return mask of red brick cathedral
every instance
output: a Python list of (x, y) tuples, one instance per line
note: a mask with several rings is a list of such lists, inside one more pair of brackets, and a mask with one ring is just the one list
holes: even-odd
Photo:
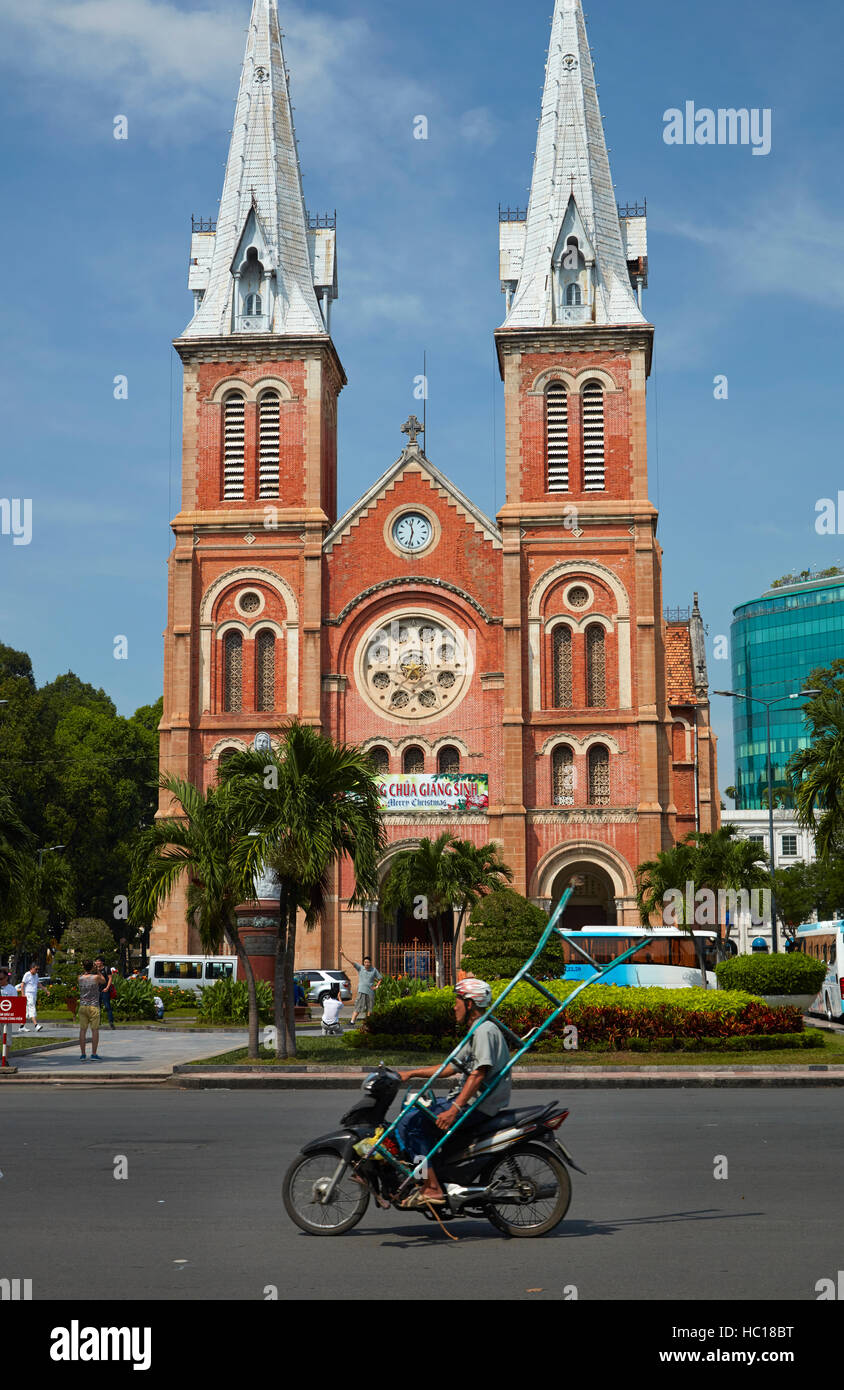
[[(573, 874), (584, 878), (569, 911), (568, 924), (635, 923), (635, 867), (692, 829), (716, 829), (719, 819), (715, 741), (710, 730), (704, 631), (698, 607), (665, 621), (656, 510), (648, 498), (646, 400), (654, 331), (640, 308), (648, 270), (644, 211), (616, 207), (581, 0), (556, 0), (529, 207), (501, 221), (501, 276), (507, 316), (495, 336), (506, 406), (506, 501), (495, 520), (487, 516), (425, 455), (414, 416), (401, 454), (343, 516), (337, 516), (337, 404), (347, 380), (330, 333), (330, 309), (338, 290), (333, 220), (309, 217), (304, 202), (275, 0), (254, 0), (218, 221), (194, 227), (190, 273), (196, 313), (176, 345), (184, 366), (183, 493), (170, 563), (161, 767), (207, 787), (225, 756), (293, 717), (369, 750), (383, 781), (390, 846), (384, 860), (446, 830), (477, 843), (496, 841), (520, 891), (542, 905), (556, 900)], [(321, 930), (301, 937), (301, 964), (336, 968), (341, 950), (387, 963), (386, 947), (421, 935), (419, 922), (383, 919), (376, 905), (348, 912), (351, 878), (344, 867)], [(152, 950), (197, 950), (178, 895), (153, 930)]]

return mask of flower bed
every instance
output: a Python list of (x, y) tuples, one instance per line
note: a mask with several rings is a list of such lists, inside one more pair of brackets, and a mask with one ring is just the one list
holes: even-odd
[[(700, 1042), (765, 1036), (802, 1035), (804, 1024), (799, 1008), (771, 1008), (754, 996), (740, 991), (629, 989), (596, 984), (581, 992), (563, 1016), (557, 1020), (537, 1044), (540, 1049), (563, 1050), (566, 1028), (573, 1023), (578, 1029), (578, 1050), (600, 1047), (621, 1051), (643, 1043), (665, 1051), (666, 1041)], [(411, 1045), (426, 1049), (454, 1046), (453, 991), (445, 988), (398, 1000), (375, 1010), (356, 1033), (344, 1035), (347, 1047)], [(550, 1007), (529, 985), (519, 985), (501, 1008), (500, 1020), (520, 1036), (546, 1021)], [(545, 984), (560, 1001), (568, 997), (577, 986), (560, 979)], [(502, 994), (507, 982), (500, 982), (493, 987), (494, 998)]]

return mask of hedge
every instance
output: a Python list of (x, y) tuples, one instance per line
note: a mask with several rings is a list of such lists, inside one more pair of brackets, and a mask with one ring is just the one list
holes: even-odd
[[(566, 1026), (577, 1025), (581, 1049), (602, 1042), (614, 1048), (626, 1046), (634, 1039), (688, 1038), (693, 1039), (800, 1033), (804, 1030), (801, 1011), (797, 1007), (772, 1008), (750, 994), (738, 991), (633, 989), (597, 985), (584, 989), (538, 1043), (542, 1047), (559, 1038), (561, 1044)], [(395, 1044), (394, 1039), (421, 1038), (427, 1048), (441, 1048), (454, 1033), (453, 990), (443, 989), (396, 1001), (384, 1009), (376, 1008), (358, 1032), (370, 1048)], [(509, 995), (500, 1012), (500, 1020), (520, 1036), (547, 1020), (549, 1007), (528, 985), (520, 985)], [(546, 985), (558, 999), (566, 999), (577, 986), (570, 982), (554, 981)], [(498, 997), (507, 985), (504, 981), (493, 987), (494, 997)]]
[[(491, 981), (511, 979), (533, 953), (548, 924), (548, 915), (510, 887), (500, 887), (483, 897), (474, 907), (467, 925), (461, 963), (463, 969), (479, 978)], [(562, 976), (565, 968), (562, 939), (553, 934), (532, 972), (538, 978), (544, 979)]]
[(826, 976), (826, 965), (799, 952), (770, 955), (764, 954), (738, 956), (718, 964), (716, 969), (719, 991), (737, 989), (748, 990), (757, 995), (817, 995)]

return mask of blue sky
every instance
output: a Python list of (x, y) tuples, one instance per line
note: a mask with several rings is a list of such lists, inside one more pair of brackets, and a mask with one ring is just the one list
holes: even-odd
[[(0, 104), (5, 140), (4, 288), (0, 303), (7, 354), (0, 382), (5, 431), (0, 496), (33, 498), (34, 531), (28, 547), (0, 535), (0, 640), (31, 652), (40, 682), (70, 668), (111, 694), (123, 714), (160, 694), (170, 516), (178, 509), (181, 367), (170, 345), (191, 316), (187, 277), (191, 216), (217, 213), (250, 0), (26, 0), (0, 0)], [(837, 0), (741, 5), (591, 0), (587, 13), (618, 200), (649, 199), (650, 285), (645, 306), (657, 334), (650, 390), (650, 493), (661, 510), (665, 603), (686, 606), (697, 588), (709, 633), (712, 685), (729, 685), (729, 662), (711, 660), (714, 638), (728, 633), (732, 608), (790, 569), (844, 562), (844, 537), (815, 534), (815, 502), (844, 488), (840, 335), (844, 297), (840, 74), (844, 13)], [(424, 349), (429, 350), (429, 457), (489, 513), (503, 502), (503, 409), (491, 335), (503, 316), (497, 265), (497, 204), (527, 202), (552, 0), (451, 0), (288, 3), (280, 0), (308, 205), (313, 212), (337, 208), (341, 285), (333, 332), (349, 377), (340, 414), (340, 505), (343, 510), (398, 456)], [(740, 147), (673, 147), (663, 143), (664, 112), (691, 99), (699, 106), (771, 108), (773, 147), (767, 158)], [(714, 701), (724, 786), (732, 781), (730, 718), (724, 701)], [(113, 400), (113, 379), (128, 376), (129, 400)], [(112, 138), (116, 115), (128, 116), (129, 140)], [(418, 114), (429, 117), (429, 140), (412, 139)], [(728, 376), (729, 400), (714, 399), (714, 377)], [(128, 637), (128, 661), (113, 659), (117, 635)]]

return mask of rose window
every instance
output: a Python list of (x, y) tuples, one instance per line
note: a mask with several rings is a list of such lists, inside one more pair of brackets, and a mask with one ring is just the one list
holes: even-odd
[(471, 669), (467, 640), (457, 632), (422, 616), (389, 621), (371, 635), (359, 653), (358, 670), (361, 688), (369, 702), (382, 711), (404, 720), (435, 716), (458, 702), (466, 690)]

